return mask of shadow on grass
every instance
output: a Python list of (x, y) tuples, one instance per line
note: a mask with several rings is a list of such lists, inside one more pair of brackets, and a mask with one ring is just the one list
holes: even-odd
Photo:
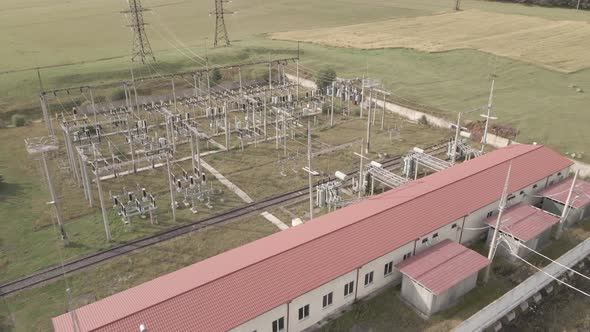
[(24, 186), (20, 184), (16, 183), (11, 183), (4, 182), (0, 183), (0, 202), (3, 202), (9, 198), (26, 198), (25, 194), (26, 192)]

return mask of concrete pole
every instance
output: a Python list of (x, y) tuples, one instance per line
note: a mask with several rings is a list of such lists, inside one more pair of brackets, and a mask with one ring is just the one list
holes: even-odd
[(481, 146), (481, 152), (483, 153), (485, 145), (486, 145), (487, 141), (487, 136), (489, 124), (491, 113), (493, 98), (493, 94), (494, 90), (495, 80), (492, 80), (492, 82), (490, 94), (488, 101), (486, 119), (485, 123), (484, 132), (481, 141), (482, 145)]
[(195, 157), (195, 149), (194, 138), (195, 140), (194, 133), (192, 132), (190, 132), (190, 138), (189, 136), (190, 141), (191, 155), (191, 165), (193, 170), (197, 169), (196, 168)]
[(132, 161), (132, 167), (133, 173), (136, 173), (137, 171), (135, 160), (135, 153), (134, 149), (132, 133), (130, 129), (130, 123), (129, 116), (126, 117), (127, 131), (129, 139), (129, 144)]
[(383, 94), (383, 105), (381, 121), (381, 130), (384, 130), (384, 121), (386, 109), (386, 96), (384, 91)]
[(89, 202), (89, 206), (93, 208), (93, 198), (90, 177), (89, 177), (87, 168), (85, 162), (84, 158), (80, 155), (79, 154), (80, 162), (80, 167), (82, 171), (85, 180), (87, 193), (86, 194)]
[(195, 138), (195, 142), (197, 153), (197, 169), (200, 176), (201, 173), (201, 169), (200, 152), (200, 139), (198, 135), (197, 134)]
[(311, 129), (310, 120), (308, 116), (307, 136), (308, 136), (307, 142), (308, 166), (308, 172), (309, 192), (310, 216), (310, 220), (313, 219), (313, 211), (314, 207), (313, 202), (313, 192), (312, 173), (311, 158), (312, 160), (311, 143)]
[(139, 110), (138, 96), (137, 92), (136, 83), (134, 77), (133, 67), (131, 65), (131, 72), (133, 84), (134, 95), (135, 99), (135, 107)]
[(455, 0), (455, 11), (460, 11), (460, 0)]
[(95, 123), (98, 123), (97, 118), (97, 112), (95, 103), (93, 95), (93, 91), (91, 87), (89, 90), (91, 100), (92, 110), (93, 108), (94, 119)]
[(44, 169), (47, 181), (47, 185), (51, 196), (52, 202), (49, 203), (54, 206), (58, 223), (61, 238), (64, 242), (65, 246), (69, 244), (69, 240), (66, 232), (64, 227), (64, 223), (61, 208), (56, 193), (53, 186), (51, 175), (49, 168), (47, 164), (45, 153), (42, 153), (41, 156), (42, 162)]
[(558, 228), (555, 235), (556, 239), (560, 239), (563, 233), (564, 223), (565, 225), (567, 215), (570, 208), (569, 206), (572, 194), (574, 190), (576, 181), (580, 170), (576, 170), (570, 189), (563, 209), (562, 214), (559, 221)]
[(225, 137), (225, 141), (226, 151), (229, 151), (230, 147), (229, 145), (230, 133), (228, 120), (227, 116), (228, 112), (227, 103), (226, 101), (225, 104), (223, 108), (224, 114), (224, 119)]
[(454, 165), (456, 161), (456, 155), (458, 142), (460, 130), (460, 127), (462, 112), (459, 112), (456, 127), (455, 137), (454, 140), (451, 153), (452, 155), (451, 160), (451, 164), (453, 164)]
[(69, 131), (69, 130), (66, 126), (65, 133), (66, 148), (68, 151), (68, 155), (71, 159), (70, 158), (72, 168), (71, 169), (74, 174), (74, 177), (78, 184), (79, 184), (81, 179), (81, 175), (79, 175), (73, 151), (72, 143)]
[(264, 128), (264, 137), (265, 143), (267, 140), (267, 100), (266, 91), (264, 91), (264, 111), (263, 109), (264, 115), (264, 120), (263, 124)]
[(582, 1), (578, 0), (576, 10), (579, 10), (580, 6), (580, 2)]
[(97, 186), (98, 193), (101, 209), (106, 236), (107, 242), (113, 241), (112, 240), (107, 212), (104, 203), (104, 201), (102, 193), (102, 189), (98, 164), (99, 163), (95, 162), (95, 179)]
[(285, 156), (289, 155), (287, 153), (287, 135), (286, 120), (286, 116), (287, 115), (283, 114), (283, 138), (284, 154)]
[(123, 84), (125, 96), (125, 104), (128, 110), (129, 110), (131, 106), (130, 105), (130, 93), (128, 89), (128, 85), (125, 83)]
[(54, 132), (52, 127), (51, 118), (49, 114), (46, 96), (43, 92), (40, 96), (40, 101), (44, 119), (47, 130), (49, 135), (54, 135)]
[(196, 75), (193, 74), (192, 77), (193, 75), (194, 88), (195, 94), (195, 98), (199, 97), (198, 96), (198, 87), (197, 82)]
[(495, 254), (497, 245), (498, 245), (497, 240), (502, 221), (501, 219), (507, 203), (508, 188), (509, 186), (511, 171), (512, 164), (510, 162), (503, 190), (502, 196), (500, 202), (499, 211), (493, 235), (490, 245), (488, 256), (490, 263), (485, 270), (484, 283), (487, 283), (489, 280), (491, 269), (492, 261)]
[(173, 76), (171, 80), (172, 84), (173, 99), (174, 105), (174, 109), (176, 113), (178, 112), (177, 103), (177, 99), (175, 89), (175, 83), (174, 78)]
[(369, 106), (367, 116), (368, 114), (367, 121), (367, 136), (366, 149), (365, 153), (369, 155), (370, 149), (371, 129), (371, 112), (370, 101), (372, 93), (372, 88), (370, 91), (369, 104)]
[(239, 92), (241, 96), (243, 92), (242, 79), (241, 68), (239, 65), (238, 69), (239, 77)]
[(174, 223), (176, 220), (176, 209), (175, 202), (174, 187), (171, 170), (170, 155), (169, 151), (166, 151), (166, 160), (168, 176), (170, 193), (171, 201), (172, 217)]
[(362, 197), (362, 193), (363, 175), (363, 163), (364, 159), (363, 148), (363, 141), (361, 141), (360, 163), (359, 168), (359, 173), (358, 192), (358, 197), (359, 199)]
[(336, 83), (332, 82), (332, 88), (331, 105), (331, 109), (330, 124), (331, 128), (333, 126), (334, 114), (334, 102), (335, 88), (335, 84)]
[(278, 150), (279, 148), (279, 122), (278, 117), (279, 119), (278, 112), (275, 117), (275, 128), (276, 138), (275, 136), (276, 145), (275, 149)]
[(359, 105), (360, 109), (360, 118), (364, 117), (363, 116), (363, 104), (365, 100), (365, 94), (364, 96), (365, 86), (365, 76), (364, 74), (362, 80), (361, 97), (361, 101)]
[(271, 55), (269, 52), (269, 88), (271, 91), (271, 97), (272, 95), (272, 68)]
[(299, 61), (297, 58), (296, 63), (296, 74), (297, 78), (296, 93), (296, 101), (300, 100), (299, 99), (299, 87), (300, 83), (299, 68)]

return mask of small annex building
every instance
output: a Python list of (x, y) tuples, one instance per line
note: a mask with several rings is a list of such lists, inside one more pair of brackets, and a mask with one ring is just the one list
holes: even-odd
[(472, 250), (458, 243), (448, 240), (444, 240), (434, 245), (430, 248), (401, 263), (396, 266), (403, 275), (401, 291), (402, 298), (421, 313), (428, 317), (437, 312), (448, 308), (455, 304), (460, 298), (476, 286), (479, 271), (491, 263), (487, 258)]
[[(512, 248), (519, 257), (526, 257), (533, 252), (525, 247), (538, 251), (550, 244), (553, 226), (559, 222), (559, 217), (535, 207), (525, 204), (517, 204), (504, 211), (500, 227), (499, 234), (504, 235), (505, 242), (501, 243), (498, 247), (496, 253), (501, 255), (512, 261), (519, 259), (510, 253)], [(489, 227), (486, 245), (489, 248), (497, 222), (497, 216), (486, 218), (485, 222)]]
[[(577, 178), (572, 195), (570, 199), (568, 211), (565, 220), (565, 226), (568, 227), (575, 223), (590, 217), (590, 182), (578, 179)], [(563, 181), (550, 185), (539, 193), (543, 196), (542, 209), (558, 215), (562, 214), (572, 184), (573, 178), (568, 178)]]

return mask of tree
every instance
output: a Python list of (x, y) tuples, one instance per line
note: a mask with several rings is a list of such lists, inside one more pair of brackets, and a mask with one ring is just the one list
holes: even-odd
[(325, 90), (327, 86), (328, 86), (333, 83), (332, 82), (336, 80), (337, 75), (334, 69), (330, 68), (323, 68), (316, 73), (315, 79), (318, 89)]
[(222, 75), (220, 69), (218, 68), (214, 68), (211, 75), (211, 79), (212, 83), (217, 83), (222, 79)]

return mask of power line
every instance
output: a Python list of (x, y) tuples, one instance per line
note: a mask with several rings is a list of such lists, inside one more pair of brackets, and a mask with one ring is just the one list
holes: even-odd
[(134, 34), (131, 59), (133, 63), (139, 58), (142, 63), (146, 63), (146, 58), (156, 61), (150, 44), (147, 35), (145, 28), (146, 23), (144, 21), (143, 16), (143, 12), (150, 10), (143, 7), (140, 0), (128, 0), (129, 8), (130, 9), (120, 12), (124, 14), (131, 14), (131, 22), (127, 27), (131, 27)]

